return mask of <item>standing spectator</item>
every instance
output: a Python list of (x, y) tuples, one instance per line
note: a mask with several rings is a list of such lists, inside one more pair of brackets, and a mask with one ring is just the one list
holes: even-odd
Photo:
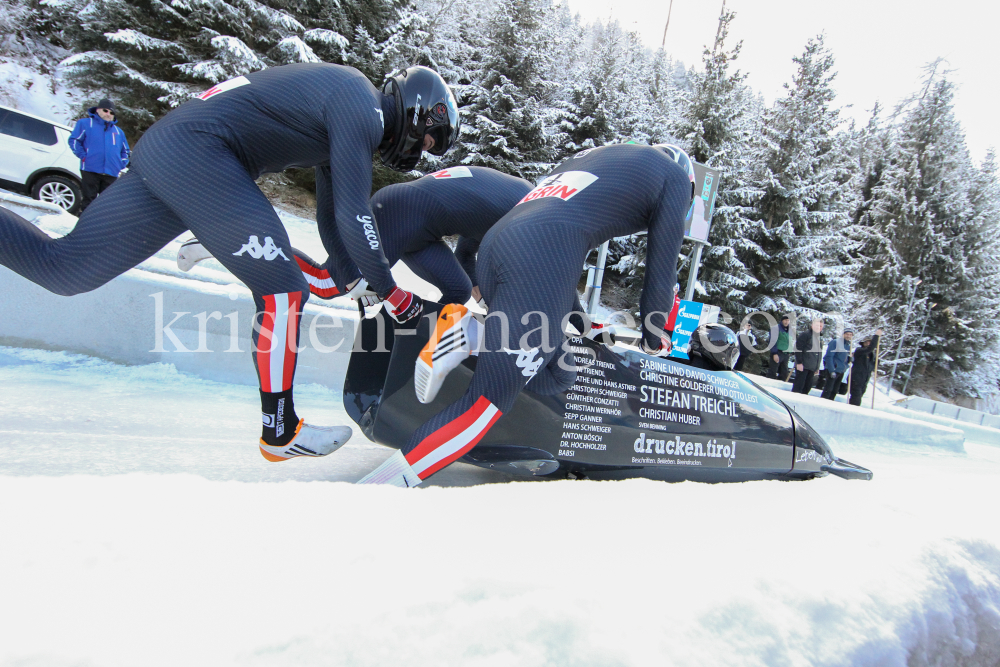
[(768, 349), (769, 356), (767, 378), (786, 380), (788, 369), (788, 362), (791, 346), (789, 329), (790, 319), (789, 315), (784, 315), (781, 319), (780, 324), (772, 328), (769, 339), (770, 345)]
[(737, 371), (742, 371), (745, 362), (754, 351), (754, 346), (756, 345), (756, 341), (752, 335), (750, 322), (744, 322), (742, 330), (737, 337), (739, 346), (739, 356), (735, 364), (733, 369)]
[(877, 329), (874, 336), (864, 339), (859, 347), (855, 349), (853, 356), (853, 366), (850, 379), (850, 404), (860, 406), (871, 375), (875, 367), (874, 353), (878, 345), (879, 338), (883, 333), (882, 329)]
[(814, 375), (818, 371), (822, 356), (821, 335), (824, 325), (823, 319), (816, 318), (812, 320), (810, 329), (798, 336), (795, 343), (796, 359), (796, 373), (792, 391), (808, 395), (812, 387)]
[(83, 196), (80, 210), (81, 214), (97, 196), (115, 182), (121, 172), (129, 162), (130, 149), (124, 133), (117, 125), (115, 104), (106, 98), (99, 101), (97, 106), (88, 109), (88, 116), (77, 121), (68, 141), (71, 150), (81, 161), (82, 190)]
[(853, 331), (846, 328), (841, 339), (831, 339), (827, 346), (823, 361), (827, 374), (826, 382), (822, 393), (822, 397), (829, 400), (835, 400), (840, 388), (841, 383), (849, 365), (851, 342), (853, 338)]

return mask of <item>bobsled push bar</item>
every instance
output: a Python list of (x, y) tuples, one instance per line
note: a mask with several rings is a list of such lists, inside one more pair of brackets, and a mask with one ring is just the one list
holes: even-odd
[[(596, 478), (646, 477), (669, 480), (742, 481), (753, 479), (806, 479), (832, 474), (849, 479), (871, 479), (871, 471), (836, 458), (821, 436), (777, 398), (739, 373), (699, 370), (672, 360), (651, 357), (624, 346), (611, 347), (583, 338), (569, 339), (579, 367), (576, 383), (562, 394), (547, 396), (523, 390), (511, 411), (501, 418), (474, 449), (459, 461), (513, 474), (558, 477), (573, 474)], [(414, 363), (442, 306), (426, 301), (423, 318), (400, 326), (381, 313), (360, 322), (342, 393), (346, 411), (371, 441), (400, 449), (415, 429), (464, 393), (475, 369), (476, 357), (470, 358), (449, 375), (435, 401), (424, 405), (416, 400), (413, 381)]]

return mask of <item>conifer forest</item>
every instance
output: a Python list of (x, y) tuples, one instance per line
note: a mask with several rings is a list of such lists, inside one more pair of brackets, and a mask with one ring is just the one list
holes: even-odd
[[(956, 89), (943, 62), (927, 63), (924, 78), (907, 99), (871, 110), (866, 122), (851, 121), (837, 104), (837, 57), (819, 34), (802, 45), (783, 93), (770, 105), (747, 84), (740, 60), (741, 45), (728, 35), (739, 16), (723, 8), (714, 41), (706, 45), (700, 62), (681, 62), (662, 49), (653, 50), (615, 22), (588, 22), (551, 0), (217, 0), (0, 0), (0, 58), (16, 58), (46, 74), (58, 71), (94, 103), (103, 96), (116, 100), (122, 125), (133, 145), (156, 119), (217, 82), (265, 68), (296, 62), (329, 62), (357, 67), (377, 85), (395, 68), (418, 64), (434, 68), (453, 86), (464, 122), (459, 144), (449, 155), (420, 163), (422, 171), (458, 164), (486, 166), (533, 180), (581, 149), (628, 141), (678, 144), (696, 160), (722, 173), (708, 247), (704, 252), (695, 299), (718, 306), (738, 324), (749, 312), (798, 313), (800, 329), (814, 313), (836, 313), (861, 336), (883, 327), (884, 346), (894, 352), (907, 321), (899, 366), (914, 369), (910, 389), (945, 397), (995, 398), (1000, 367), (1000, 188), (995, 155), (991, 150), (980, 164), (973, 161), (954, 111)], [(615, 239), (609, 256), (610, 276), (624, 292), (641, 287), (645, 236)], [(691, 248), (686, 244), (680, 262), (680, 282), (686, 284)], [(760, 337), (768, 336), (763, 317), (751, 320)], [(395, 178), (378, 167), (376, 185)], [(894, 356), (883, 353), (883, 373)], [(907, 378), (897, 373), (897, 390)]]

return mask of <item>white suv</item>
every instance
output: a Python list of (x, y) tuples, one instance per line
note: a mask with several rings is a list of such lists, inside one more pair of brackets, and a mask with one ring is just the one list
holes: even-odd
[(0, 105), (0, 187), (14, 191), (29, 194), (36, 199), (56, 204), (72, 213), (77, 213), (82, 199), (79, 160), (68, 147), (68, 140), (73, 128)]

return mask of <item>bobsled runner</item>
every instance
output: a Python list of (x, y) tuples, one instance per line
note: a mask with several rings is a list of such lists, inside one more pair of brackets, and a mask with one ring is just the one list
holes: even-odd
[[(562, 394), (547, 396), (523, 390), (513, 407), (460, 462), (518, 475), (558, 478), (570, 476), (606, 479), (633, 477), (714, 482), (760, 479), (806, 479), (833, 474), (846, 479), (872, 479), (871, 471), (836, 457), (822, 437), (786, 404), (739, 372), (701, 370), (670, 359), (652, 357), (620, 344), (612, 348), (586, 338), (572, 338), (569, 343), (579, 366), (576, 383)], [(449, 375), (433, 403), (423, 404), (416, 399), (413, 376), (415, 359), (428, 339), (440, 305), (425, 301), (425, 314), (415, 323), (397, 324), (382, 313), (360, 321), (343, 389), (344, 408), (371, 441), (396, 448), (402, 447), (416, 428), (465, 393), (475, 368), (476, 357), (471, 357)]]

